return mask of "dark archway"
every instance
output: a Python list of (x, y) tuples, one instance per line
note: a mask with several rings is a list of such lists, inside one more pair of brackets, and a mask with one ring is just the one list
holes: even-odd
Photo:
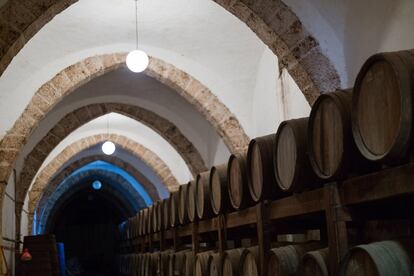
[(61, 196), (53, 208), (47, 222), (45, 233), (50, 233), (55, 235), (58, 242), (64, 243), (68, 271), (77, 272), (73, 275), (86, 275), (91, 276), (98, 275), (102, 276), (117, 275), (117, 264), (114, 260), (117, 253), (117, 225), (131, 216), (136, 213), (136, 208), (130, 204), (123, 196), (123, 194), (118, 192), (104, 181), (102, 181), (102, 188), (98, 190), (93, 189), (91, 185), (91, 181), (86, 181), (80, 184), (75, 191), (68, 192)]

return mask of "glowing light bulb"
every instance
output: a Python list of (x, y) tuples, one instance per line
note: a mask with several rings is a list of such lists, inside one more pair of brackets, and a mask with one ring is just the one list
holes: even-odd
[(92, 184), (93, 189), (98, 190), (100, 190), (102, 188), (102, 184), (99, 180), (95, 180)]
[(110, 141), (106, 141), (102, 146), (102, 150), (104, 154), (108, 155), (112, 155), (115, 152), (116, 148), (114, 143)]
[(134, 50), (129, 53), (126, 58), (126, 64), (129, 69), (133, 72), (137, 73), (142, 72), (148, 67), (149, 63), (149, 58), (147, 54), (143, 51), (139, 50)]

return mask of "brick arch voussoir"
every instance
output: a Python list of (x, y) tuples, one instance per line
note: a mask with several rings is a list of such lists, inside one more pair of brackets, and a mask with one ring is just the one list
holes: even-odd
[(249, 27), (275, 54), (278, 57), (280, 70), (286, 68), (310, 104), (311, 106), (320, 94), (335, 91), (340, 85), (340, 78), (335, 68), (329, 59), (323, 52), (317, 40), (306, 30), (301, 21), (293, 11), (285, 4), (280, 0), (213, 0), (237, 17)]
[[(142, 207), (146, 206), (144, 199), (141, 196), (130, 184), (124, 177), (113, 172), (101, 169), (92, 169), (90, 170), (84, 171), (75, 176), (71, 176), (63, 181), (59, 187), (53, 194), (42, 194), (39, 205), (37, 206), (36, 211), (33, 215), (33, 219), (36, 212), (37, 218), (43, 218), (43, 220), (38, 220), (39, 223), (44, 225), (45, 220), (47, 220), (52, 210), (60, 204), (61, 206), (63, 198), (67, 198), (85, 187), (85, 183), (77, 185), (85, 179), (91, 176), (99, 175), (108, 179), (112, 182), (116, 183), (131, 197), (128, 201)], [(126, 200), (125, 195), (123, 195), (114, 187), (107, 185), (106, 189), (111, 191), (111, 197)], [(32, 224), (33, 221), (29, 213), (29, 224)]]
[[(167, 165), (155, 153), (138, 143), (124, 136), (115, 134), (100, 134), (81, 139), (68, 146), (53, 160), (44, 167), (35, 181), (39, 184), (34, 191), (42, 191), (39, 188), (41, 184), (49, 183), (56, 171), (67, 163), (72, 158), (81, 152), (90, 148), (109, 139), (120, 147), (134, 155), (145, 163), (158, 176), (162, 183), (164, 183), (169, 191), (174, 191), (178, 189), (179, 183)], [(17, 198), (19, 202), (23, 202), (23, 201), (32, 181), (36, 174), (36, 170), (29, 171), (18, 179), (17, 183), (18, 191)]]
[[(48, 82), (39, 88), (22, 114), (11, 129), (0, 142), (0, 183), (7, 183), (18, 154), (23, 148), (31, 133), (45, 116), (55, 105), (81, 85), (95, 77), (125, 65), (125, 54), (109, 54), (91, 57), (77, 63), (63, 70)], [(231, 152), (235, 153), (244, 151), (248, 145), (249, 139), (237, 119), (223, 103), (203, 84), (183, 71), (159, 59), (151, 57), (149, 67), (144, 73), (158, 80), (174, 90), (196, 108), (216, 130)], [(41, 142), (45, 147), (56, 144), (59, 139), (63, 139), (62, 134), (66, 128), (72, 128), (80, 123), (74, 114), (70, 114), (64, 125), (56, 126)], [(46, 154), (40, 151), (32, 154), (39, 156), (34, 159), (42, 159)]]
[(132, 165), (116, 156), (109, 156), (101, 154), (103, 155), (95, 155), (89, 156), (79, 159), (75, 159), (74, 161), (65, 163), (63, 166), (59, 167), (61, 158), (56, 157), (50, 162), (52, 170), (47, 172), (43, 169), (37, 176), (29, 192), (29, 204), (28, 209), (29, 213), (33, 213), (42, 195), (51, 195), (62, 181), (76, 170), (81, 167), (98, 160), (110, 163), (123, 169), (137, 180), (138, 180), (154, 202), (160, 198), (154, 185), (150, 180), (133, 166)]

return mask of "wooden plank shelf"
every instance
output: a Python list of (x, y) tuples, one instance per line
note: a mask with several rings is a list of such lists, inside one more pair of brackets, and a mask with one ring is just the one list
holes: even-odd
[(397, 197), (414, 193), (414, 163), (410, 163), (404, 165), (379, 171), (377, 172), (366, 175), (353, 178), (340, 183), (339, 192), (342, 204), (348, 205), (364, 203)]
[[(409, 194), (414, 194), (414, 162), (397, 167), (391, 168), (376, 172), (370, 174), (349, 179), (339, 183), (331, 183), (338, 186), (339, 202), (342, 206), (359, 204), (381, 200)], [(270, 220), (279, 220), (288, 218), (316, 213), (321, 213), (326, 211), (326, 196), (325, 191), (326, 187), (322, 187), (269, 202), (265, 206)], [(224, 215), (225, 224), (225, 228), (229, 229), (257, 223), (256, 206), (229, 213)], [(198, 226), (198, 233), (216, 232), (219, 227), (218, 217), (197, 222)], [(192, 236), (192, 224), (176, 227), (178, 237)], [(172, 229), (165, 231), (165, 239), (173, 239)], [(159, 233), (153, 233), (151, 241), (159, 241), (160, 237)]]
[[(261, 275), (264, 275), (266, 267), (264, 261), (269, 248), (270, 240), (279, 234), (292, 234), (311, 229), (319, 229), (322, 240), (328, 244), (330, 257), (329, 267), (330, 275), (337, 275), (340, 261), (349, 248), (348, 223), (357, 219), (366, 219), (363, 212), (352, 211), (366, 208), (368, 202), (373, 208), (394, 199), (399, 199), (403, 196), (414, 195), (414, 162), (399, 166), (348, 179), (343, 181), (328, 183), (319, 188), (268, 202), (261, 202), (256, 205), (246, 209), (221, 215), (217, 217), (196, 222), (160, 232), (140, 237), (138, 242), (129, 241), (133, 245), (141, 244), (142, 252), (155, 246), (162, 250), (169, 240), (175, 251), (179, 250), (185, 244), (192, 244), (194, 253), (199, 252), (201, 242), (216, 242), (217, 249), (221, 252), (226, 249), (227, 240), (233, 238), (227, 235), (227, 231), (241, 232), (240, 238), (247, 235), (256, 241), (260, 249), (260, 265)], [(306, 221), (310, 225), (304, 225), (302, 221)], [(238, 227), (244, 227), (243, 231), (239, 231)], [(209, 232), (214, 235), (201, 235)], [(410, 202), (410, 197), (405, 197)], [(248, 230), (245, 226), (251, 226)]]
[(325, 210), (324, 201), (324, 188), (317, 188), (319, 189), (304, 192), (300, 194), (297, 194), (284, 198), (271, 202), (268, 209), (269, 215), (269, 219), (275, 220), (280, 219), (302, 215), (310, 214), (312, 213), (321, 212)]

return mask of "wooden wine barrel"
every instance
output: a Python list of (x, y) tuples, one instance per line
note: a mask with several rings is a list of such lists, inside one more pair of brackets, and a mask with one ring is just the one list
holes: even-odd
[(209, 276), (209, 273), (208, 260), (211, 254), (211, 252), (204, 252), (196, 255), (194, 262), (195, 262), (194, 275), (197, 276)]
[(308, 187), (305, 185), (313, 185), (316, 181), (316, 177), (311, 167), (309, 159), (307, 155), (307, 142), (308, 118), (301, 118), (282, 122), (279, 127), (275, 137), (274, 156), (274, 164), (273, 162), (275, 178), (278, 186), (282, 191), (289, 192), (299, 192)]
[(245, 249), (244, 249), (241, 255), (240, 260), (240, 265), (241, 269), (240, 274), (242, 276), (258, 276), (260, 275), (259, 266), (258, 267), (259, 261), (259, 257), (258, 248), (257, 246), (249, 248)]
[(348, 173), (365, 167), (365, 164), (362, 162), (363, 158), (356, 146), (352, 134), (351, 117), (352, 95), (352, 90), (338, 90), (338, 91), (321, 95), (313, 105), (308, 124), (308, 142), (309, 158), (314, 172), (319, 178), (327, 180), (333, 180), (345, 177)]
[(413, 126), (413, 114), (414, 68), (414, 52), (411, 50), (389, 53), (383, 53), (377, 54), (369, 58), (362, 67), (356, 79), (353, 95), (352, 108), (352, 129), (354, 138), (357, 146), (363, 156), (369, 160), (376, 161), (396, 162), (406, 158), (411, 148), (412, 143), (411, 138)]
[(229, 159), (228, 164), (228, 174), (227, 172), (228, 179), (228, 183), (227, 187), (231, 206), (237, 210), (245, 208), (251, 206), (253, 202), (248, 189), (248, 179), (246, 167), (246, 156), (239, 154), (232, 154)]
[(153, 203), (152, 214), (151, 213), (152, 221), (152, 232), (157, 232), (158, 226), (158, 215), (157, 217), (159, 206), (159, 201), (157, 201)]
[(145, 225), (144, 220), (144, 210), (140, 210), (139, 213), (139, 236), (142, 236), (143, 234), (143, 226)]
[(195, 186), (196, 211), (198, 219), (203, 219), (210, 218), (213, 216), (213, 212), (211, 204), (211, 196), (209, 188), (209, 181), (210, 173), (211, 172), (207, 171), (197, 175)]
[(156, 275), (163, 276), (168, 276), (169, 259), (171, 252), (172, 251), (168, 250), (166, 251), (160, 252), (160, 254), (158, 256), (156, 268)]
[(142, 260), (142, 265), (140, 271), (140, 275), (144, 276), (148, 275), (149, 272), (148, 272), (150, 264), (150, 253), (147, 253), (143, 255)]
[(207, 260), (208, 274), (206, 275), (213, 276), (221, 276), (220, 270), (221, 264), (221, 258), (219, 253), (214, 253), (210, 255), (209, 254), (208, 262)]
[(183, 251), (172, 254), (171, 255), (169, 261), (169, 267), (168, 272), (169, 270), (169, 276), (181, 276), (185, 275), (185, 269), (186, 257), (186, 253), (188, 253), (188, 251)]
[(139, 230), (138, 232), (139, 224), (139, 213), (137, 213), (134, 217), (134, 238), (137, 238), (139, 235)]
[(189, 184), (183, 184), (185, 185), (180, 185), (178, 190), (179, 196), (178, 215), (179, 223), (182, 225), (186, 224), (188, 221), (187, 210), (188, 206), (187, 191)]
[(186, 197), (188, 201), (187, 208), (187, 214), (188, 220), (189, 222), (193, 222), (195, 221), (197, 216), (196, 213), (196, 202), (195, 185), (195, 181), (190, 181), (186, 190), (187, 195)]
[(153, 207), (154, 209), (153, 205), (152, 205), (148, 207), (148, 211), (147, 224), (147, 234), (153, 233), (152, 232), (153, 226), (152, 228), (153, 221), (152, 223), (153, 219)]
[(134, 254), (134, 260), (132, 270), (132, 275), (135, 276), (139, 276), (139, 272), (141, 256), (140, 254)]
[(218, 215), (225, 212), (228, 208), (229, 210), (230, 200), (228, 195), (227, 182), (227, 164), (223, 164), (218, 166), (213, 166), (210, 171), (209, 182), (210, 203), (214, 215)]
[(141, 236), (142, 234), (142, 217), (143, 209), (141, 209), (138, 213), (138, 236)]
[(310, 243), (297, 244), (289, 245), (270, 249), (267, 265), (267, 275), (272, 276), (280, 275), (281, 276), (296, 275), (298, 270), (301, 259), (306, 252), (316, 250), (321, 248), (323, 246), (318, 242), (308, 242)]
[(309, 276), (327, 276), (329, 275), (328, 266), (328, 248), (327, 248), (315, 251), (311, 251), (305, 254), (302, 259), (299, 269), (299, 271), (298, 275)]
[(143, 235), (149, 234), (148, 233), (149, 216), (149, 208), (145, 208), (143, 211), (143, 220), (142, 231)]
[(239, 248), (239, 249), (228, 250), (224, 252), (220, 263), (220, 267), (221, 275), (224, 276), (239, 276), (241, 271), (240, 262), (241, 256), (244, 250), (244, 249)]
[(180, 224), (179, 220), (178, 212), (179, 206), (179, 191), (175, 192), (173, 192), (170, 196), (170, 203), (169, 201), (170, 209), (170, 226), (173, 227), (174, 227)]
[(195, 257), (192, 251), (185, 253), (184, 275), (187, 276), (194, 276), (194, 261)]
[(161, 231), (163, 229), (164, 221), (163, 213), (164, 209), (164, 200), (160, 200), (159, 203), (159, 205), (157, 211), (157, 231)]
[(279, 190), (277, 187), (274, 177), (273, 168), (273, 151), (275, 139), (275, 134), (255, 138), (251, 140), (249, 146), (247, 156), (247, 162), (248, 184), (250, 195), (255, 202), (258, 202), (264, 199), (271, 199), (280, 195)]
[[(170, 200), (171, 202), (171, 197), (164, 199), (163, 206), (163, 230), (166, 230), (170, 228), (170, 227), (171, 205)], [(170, 196), (172, 196), (171, 193)]]
[(358, 276), (362, 275), (366, 276), (393, 275), (409, 276), (413, 274), (413, 255), (414, 251), (413, 242), (407, 241), (403, 242), (397, 241), (382, 241), (369, 244), (356, 246), (349, 251), (342, 261), (340, 271), (340, 276), (348, 276), (353, 275)]

